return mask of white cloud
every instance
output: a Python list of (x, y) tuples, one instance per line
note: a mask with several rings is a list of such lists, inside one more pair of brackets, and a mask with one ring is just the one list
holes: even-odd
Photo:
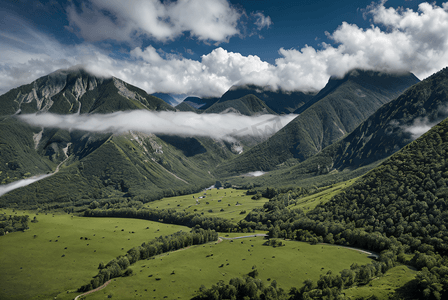
[(256, 19), (254, 23), (257, 27), (259, 31), (260, 30), (264, 28), (264, 27), (269, 28), (273, 23), (270, 17), (269, 16), (265, 16), (263, 13), (259, 12), (255, 13), (250, 14)]
[(101, 132), (122, 133), (132, 130), (146, 133), (176, 135), (185, 136), (204, 136), (232, 141), (232, 137), (241, 136), (270, 136), (279, 130), (297, 116), (292, 114), (283, 116), (270, 115), (248, 116), (239, 115), (231, 113), (225, 114), (198, 114), (190, 112), (155, 112), (142, 110), (138, 111), (117, 112), (112, 114), (70, 115), (59, 115), (47, 113), (22, 115), (15, 116), (20, 120), (32, 125), (41, 127), (58, 128), (68, 130), (80, 130), (94, 132)]
[(130, 41), (143, 35), (161, 41), (172, 40), (186, 32), (201, 40), (208, 40), (222, 42), (239, 33), (237, 28), (238, 22), (242, 14), (226, 0), (186, 0), (182, 1), (134, 0), (123, 1), (119, 0), (90, 0), (87, 4), (83, 4), (79, 10), (73, 5), (67, 9), (70, 26), (88, 41), (97, 41), (109, 39), (120, 41)]
[[(13, 36), (0, 28), (0, 94), (15, 86), (28, 83), (59, 68), (66, 68), (73, 65), (82, 65), (95, 74), (112, 75), (152, 93), (161, 92), (202, 96), (220, 96), (234, 84), (255, 84), (288, 90), (315, 91), (324, 87), (330, 76), (341, 76), (351, 69), (356, 68), (395, 72), (410, 71), (422, 79), (448, 65), (448, 2), (438, 6), (434, 4), (421, 3), (418, 11), (385, 8), (384, 2), (367, 7), (366, 14), (372, 18), (372, 27), (364, 29), (354, 24), (343, 23), (332, 33), (326, 34), (335, 44), (322, 43), (321, 49), (306, 46), (300, 49), (279, 49), (279, 58), (272, 64), (264, 61), (255, 55), (245, 56), (219, 47), (197, 60), (183, 58), (179, 55), (164, 54), (152, 47), (133, 47), (128, 57), (113, 55), (86, 42), (73, 46), (62, 45), (58, 41), (25, 25), (23, 21), (9, 18), (4, 20), (18, 28)], [(100, 26), (99, 33), (103, 30), (117, 30), (117, 37), (129, 38), (129, 32), (136, 35), (143, 34), (143, 19), (136, 15), (131, 21), (132, 9), (125, 7), (120, 11), (122, 1), (94, 0), (94, 5), (119, 14), (111, 28), (105, 20), (104, 28)], [(167, 23), (147, 20), (146, 30), (158, 30), (161, 39), (168, 39), (188, 30), (200, 39), (218, 39), (194, 26), (180, 16)], [(168, 14), (176, 17), (178, 5), (193, 5), (182, 9), (194, 8), (192, 1), (179, 1), (162, 4), (158, 1), (146, 1), (142, 8), (153, 6), (153, 15)], [(210, 1), (217, 5), (210, 9), (216, 12), (234, 9), (225, 1)], [(231, 31), (217, 30), (219, 37), (228, 38)], [(93, 6), (82, 9), (94, 13)], [(229, 24), (234, 20), (230, 17), (223, 24)], [(76, 12), (76, 16), (83, 17), (83, 12)], [(125, 21), (123, 28), (115, 28)], [(222, 26), (218, 17), (216, 26)], [(127, 26), (134, 28), (129, 31)]]

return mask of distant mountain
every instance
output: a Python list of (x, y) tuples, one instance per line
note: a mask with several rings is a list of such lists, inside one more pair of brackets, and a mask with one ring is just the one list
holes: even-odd
[(153, 93), (151, 95), (160, 99), (161, 99), (170, 105), (174, 107), (178, 104), (178, 101), (169, 94), (165, 93)]
[(235, 113), (250, 116), (260, 114), (277, 114), (272, 110), (262, 101), (255, 96), (251, 94), (234, 100), (223, 100), (221, 99), (205, 110), (204, 113)]
[[(204, 110), (208, 108), (214, 104), (215, 103), (219, 101), (219, 98), (209, 97), (211, 98), (188, 97), (180, 104), (185, 103), (196, 109)], [(178, 107), (180, 105), (179, 103)]]
[(281, 90), (273, 91), (268, 88), (254, 85), (244, 85), (240, 86), (233, 86), (224, 94), (222, 96), (220, 100), (221, 102), (225, 101), (238, 99), (248, 95), (254, 95), (265, 103), (270, 109), (279, 114), (284, 113), (290, 113), (301, 107), (313, 98), (315, 95), (311, 93), (305, 93), (296, 91), (288, 92)]
[[(281, 165), (285, 166), (302, 161), (316, 154), (342, 137), (353, 130), (381, 106), (399, 96), (405, 89), (420, 81), (411, 73), (396, 75), (370, 71), (353, 70), (340, 79), (331, 78), (325, 88), (326, 92), (324, 96), (313, 104), (287, 125), (266, 141), (257, 145), (236, 158), (221, 165), (216, 172), (222, 174), (240, 174), (256, 170), (271, 170)], [(389, 82), (399, 82), (395, 85)]]
[(176, 110), (181, 111), (191, 112), (195, 112), (200, 113), (196, 108), (184, 101), (179, 104), (175, 106)]

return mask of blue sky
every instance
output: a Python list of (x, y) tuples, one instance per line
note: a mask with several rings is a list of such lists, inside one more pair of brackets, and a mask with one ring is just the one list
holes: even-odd
[(151, 92), (166, 92), (202, 96), (218, 96), (235, 84), (254, 83), (289, 90), (316, 91), (323, 87), (330, 76), (341, 76), (352, 68), (372, 69), (391, 72), (410, 71), (422, 79), (448, 65), (448, 3), (436, 2), (390, 0), (386, 2), (356, 1), (332, 1), (248, 0), (244, 1), (210, 0), (163, 1), (157, 0), (80, 0), (66, 1), (44, 0), (39, 1), (3, 0), (0, 4), (0, 73), (0, 94), (60, 68), (81, 66), (98, 75), (118, 77)]

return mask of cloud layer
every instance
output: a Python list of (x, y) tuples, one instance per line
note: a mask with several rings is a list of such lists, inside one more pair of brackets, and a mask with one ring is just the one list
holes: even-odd
[[(4, 93), (9, 89), (29, 82), (59, 68), (65, 68), (75, 65), (82, 65), (92, 72), (106, 76), (114, 76), (144, 89), (149, 93), (163, 92), (201, 96), (220, 96), (234, 84), (254, 84), (287, 90), (316, 91), (321, 89), (331, 76), (341, 76), (349, 70), (356, 68), (394, 72), (411, 71), (421, 80), (448, 65), (448, 2), (441, 5), (421, 3), (418, 11), (386, 8), (383, 2), (371, 5), (364, 12), (366, 17), (371, 19), (371, 28), (363, 29), (354, 24), (343, 23), (332, 33), (326, 33), (331, 43), (322, 43), (320, 50), (307, 46), (300, 49), (279, 49), (279, 57), (274, 64), (263, 61), (260, 57), (231, 52), (219, 47), (197, 60), (188, 59), (163, 54), (152, 46), (133, 46), (128, 56), (122, 57), (107, 52), (94, 46), (88, 42), (111, 37), (122, 42), (135, 39), (144, 34), (160, 40), (169, 40), (186, 32), (200, 40), (223, 41), (238, 33), (236, 23), (241, 13), (224, 1), (205, 1), (215, 15), (214, 19), (202, 18), (194, 11), (198, 24), (205, 22), (214, 26), (196, 26), (187, 14), (179, 15), (179, 11), (194, 10), (196, 1), (180, 1), (163, 4), (158, 1), (142, 1), (142, 11), (152, 9), (153, 18), (145, 19), (121, 1), (91, 0), (90, 4), (78, 10), (73, 7), (68, 10), (70, 22), (87, 41), (81, 44), (73, 46), (62, 45), (50, 37), (33, 29), (20, 20), (3, 15), (5, 22), (13, 22), (18, 30), (13, 36), (0, 29), (0, 93)], [(271, 20), (263, 15), (253, 14), (256, 19), (256, 25), (261, 28), (271, 26)], [(96, 27), (87, 27), (91, 15), (95, 17)], [(104, 11), (110, 11), (117, 18), (111, 19)]]
[(250, 117), (231, 113), (225, 114), (198, 114), (190, 112), (157, 112), (140, 110), (142, 111), (136, 111), (118, 112), (110, 114), (74, 115), (59, 115), (47, 113), (39, 114), (18, 115), (17, 118), (31, 125), (47, 128), (58, 128), (68, 130), (79, 130), (93, 132), (100, 132), (123, 133), (129, 131), (137, 131), (146, 133), (187, 136), (204, 136), (224, 140), (233, 141), (233, 137), (242, 136), (268, 136), (273, 134), (282, 128), (297, 116), (292, 114), (283, 116), (269, 115), (252, 116)]

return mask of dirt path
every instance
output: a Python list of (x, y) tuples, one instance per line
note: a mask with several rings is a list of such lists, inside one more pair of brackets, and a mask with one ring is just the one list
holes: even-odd
[(107, 285), (112, 281), (110, 280), (109, 280), (99, 287), (98, 287), (95, 289), (89, 291), (85, 293), (81, 294), (77, 296), (76, 296), (74, 300), (78, 300), (78, 298), (89, 294), (100, 290), (106, 287), (107, 287)]

